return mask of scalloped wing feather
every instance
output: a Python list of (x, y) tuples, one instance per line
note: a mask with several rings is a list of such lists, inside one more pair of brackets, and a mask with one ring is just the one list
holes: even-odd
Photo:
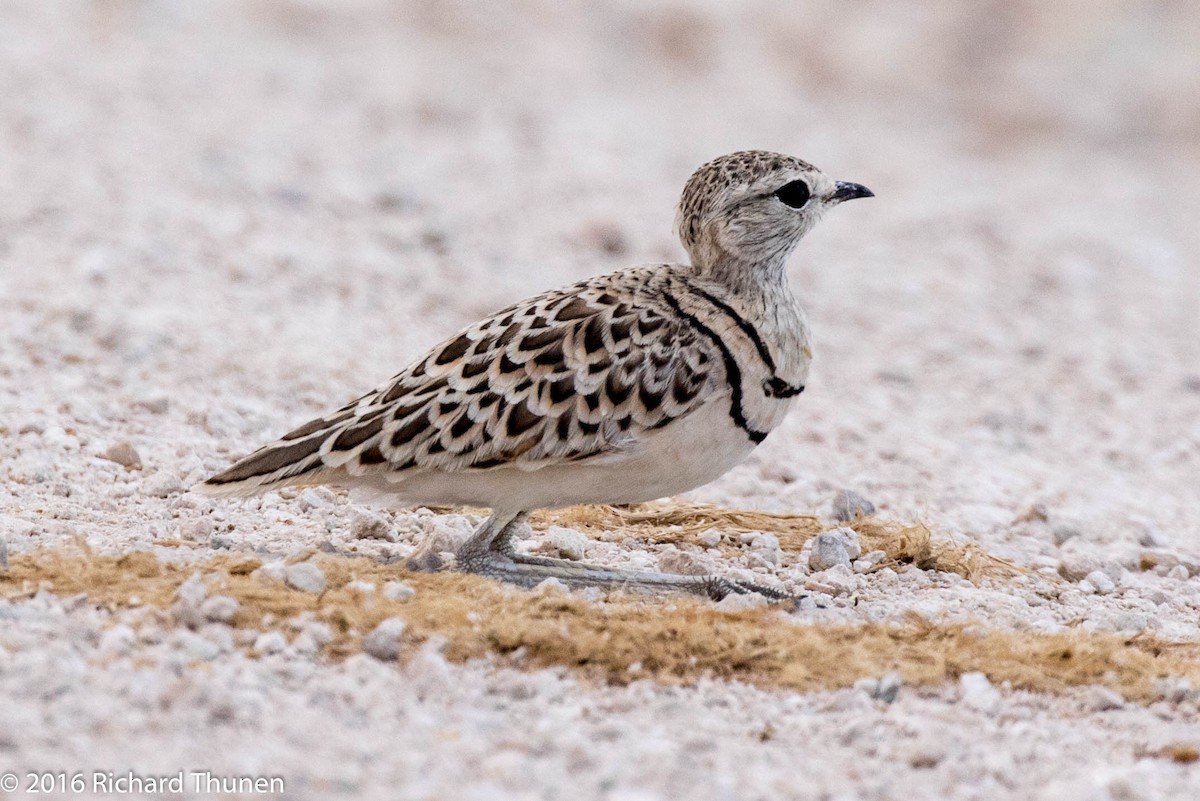
[(567, 462), (614, 457), (634, 449), (648, 434), (690, 413), (718, 392), (720, 363), (710, 343), (652, 299), (653, 270), (641, 268), (586, 281), (566, 289), (549, 292), (494, 314), (445, 341), (393, 379), (328, 416), (307, 423), (206, 481), (200, 488), (212, 494), (249, 494), (285, 484), (318, 482), (379, 471), (400, 481), (409, 471), (481, 471), (508, 465), (530, 470)]

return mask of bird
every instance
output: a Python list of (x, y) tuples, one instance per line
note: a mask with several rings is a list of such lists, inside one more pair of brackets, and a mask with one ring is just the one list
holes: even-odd
[(323, 417), (308, 421), (200, 483), (195, 489), (211, 496), (248, 496), (287, 486), (321, 484), (369, 493), (396, 506), (482, 507), (492, 511), (445, 564), (428, 552), (409, 561), (411, 569), (455, 569), (530, 587), (552, 577), (572, 586), (618, 586), (647, 591), (682, 590), (719, 599), (731, 594), (759, 593), (775, 600), (790, 597), (774, 587), (715, 575), (697, 576), (619, 569), (522, 553), (516, 545), (530, 511), (582, 504), (632, 504), (675, 495), (711, 482), (745, 459), (782, 421), (805, 389), (813, 354), (807, 315), (789, 286), (786, 265), (793, 250), (827, 210), (848, 200), (874, 196), (859, 183), (834, 180), (805, 160), (778, 153), (749, 149), (724, 155), (703, 164), (688, 178), (677, 207), (675, 229), (688, 261), (634, 266), (547, 291), (495, 312), (441, 342), (389, 380)]

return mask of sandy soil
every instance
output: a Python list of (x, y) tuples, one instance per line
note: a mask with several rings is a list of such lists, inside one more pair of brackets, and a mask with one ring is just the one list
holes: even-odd
[[(93, 772), (282, 777), (289, 798), (537, 799), (1186, 799), (1200, 790), (1200, 193), (1200, 14), (1183, 3), (902, 3), (540, 2), (113, 2), (0, 5), (0, 564), (0, 773), (16, 772), (23, 798), (27, 771), (82, 773), (91, 792)], [(530, 547), (615, 564), (740, 572), (809, 593), (794, 611), (496, 588), (485, 583), (421, 583), (390, 567), (430, 535), (451, 543), (471, 529), (472, 515), (367, 511), (324, 489), (216, 503), (185, 488), (257, 444), (377, 383), (455, 328), (526, 294), (630, 263), (682, 256), (671, 234), (674, 201), (690, 170), (713, 155), (750, 146), (791, 152), (876, 191), (877, 200), (840, 208), (799, 249), (791, 277), (809, 309), (818, 346), (813, 378), (797, 411), (744, 465), (680, 502), (814, 516), (800, 529), (780, 518), (686, 526), (661, 516), (614, 532), (575, 516), (542, 520)], [(818, 571), (810, 562), (812, 534), (834, 528), (832, 496), (853, 489), (876, 504), (878, 562)], [(707, 668), (655, 649), (701, 630), (725, 646)], [(833, 634), (851, 645), (840, 671), (805, 670)], [(915, 555), (899, 538), (914, 523), (927, 527), (941, 557)], [(904, 633), (877, 661), (853, 659), (880, 630)], [(615, 645), (582, 654), (565, 636), (585, 630)], [(962, 645), (964, 635), (1006, 643), (1005, 659)], [(611, 665), (617, 642), (645, 653)]]

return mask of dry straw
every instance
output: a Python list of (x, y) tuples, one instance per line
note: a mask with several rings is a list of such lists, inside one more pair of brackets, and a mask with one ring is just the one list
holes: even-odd
[[(591, 680), (619, 682), (648, 677), (664, 683), (688, 683), (711, 676), (803, 691), (847, 687), (860, 678), (898, 671), (910, 685), (937, 685), (973, 670), (1020, 689), (1055, 691), (1078, 685), (1104, 684), (1132, 700), (1148, 702), (1158, 698), (1158, 680), (1181, 677), (1200, 684), (1200, 643), (1172, 643), (1152, 637), (1077, 632), (1049, 635), (930, 623), (916, 617), (901, 625), (801, 625), (790, 621), (784, 611), (768, 608), (725, 614), (704, 601), (681, 597), (647, 597), (614, 593), (604, 602), (590, 602), (573, 595), (529, 593), (477, 577), (452, 574), (411, 574), (367, 559), (321, 556), (314, 559), (327, 576), (326, 590), (320, 595), (296, 591), (253, 572), (261, 565), (255, 558), (223, 556), (192, 563), (163, 563), (147, 552), (105, 557), (83, 549), (45, 549), (14, 556), (7, 572), (0, 572), (0, 595), (12, 599), (28, 597), (45, 588), (61, 595), (85, 593), (89, 602), (113, 610), (143, 605), (170, 614), (179, 584), (198, 572), (212, 593), (229, 594), (241, 602), (234, 626), (291, 632), (289, 621), (306, 612), (330, 624), (336, 635), (324, 656), (334, 660), (359, 651), (362, 636), (385, 618), (398, 615), (408, 621), (406, 640), (412, 648), (434, 636), (445, 638), (447, 658), (457, 661), (490, 657), (517, 666), (566, 666)], [(351, 581), (382, 582), (402, 578), (417, 590), (408, 601), (392, 601), (379, 592), (365, 594), (348, 586)], [(888, 538), (914, 560), (927, 548), (921, 535)], [(688, 518), (677, 523), (682, 529), (699, 523)], [(759, 518), (741, 519), (761, 531)], [(646, 523), (636, 518), (625, 521), (633, 528)]]

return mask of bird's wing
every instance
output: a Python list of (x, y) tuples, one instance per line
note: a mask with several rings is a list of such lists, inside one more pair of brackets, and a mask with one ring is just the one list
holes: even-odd
[(639, 300), (640, 280), (619, 281), (616, 274), (541, 295), (492, 315), (442, 343), (389, 382), (330, 415), (305, 424), (206, 481), (199, 489), (214, 494), (246, 494), (282, 484), (325, 480), (333, 474), (400, 473), (418, 469), (453, 472), (516, 466), (528, 470), (632, 450), (650, 433), (691, 412), (719, 391), (721, 363), (712, 343), (678, 317)]

